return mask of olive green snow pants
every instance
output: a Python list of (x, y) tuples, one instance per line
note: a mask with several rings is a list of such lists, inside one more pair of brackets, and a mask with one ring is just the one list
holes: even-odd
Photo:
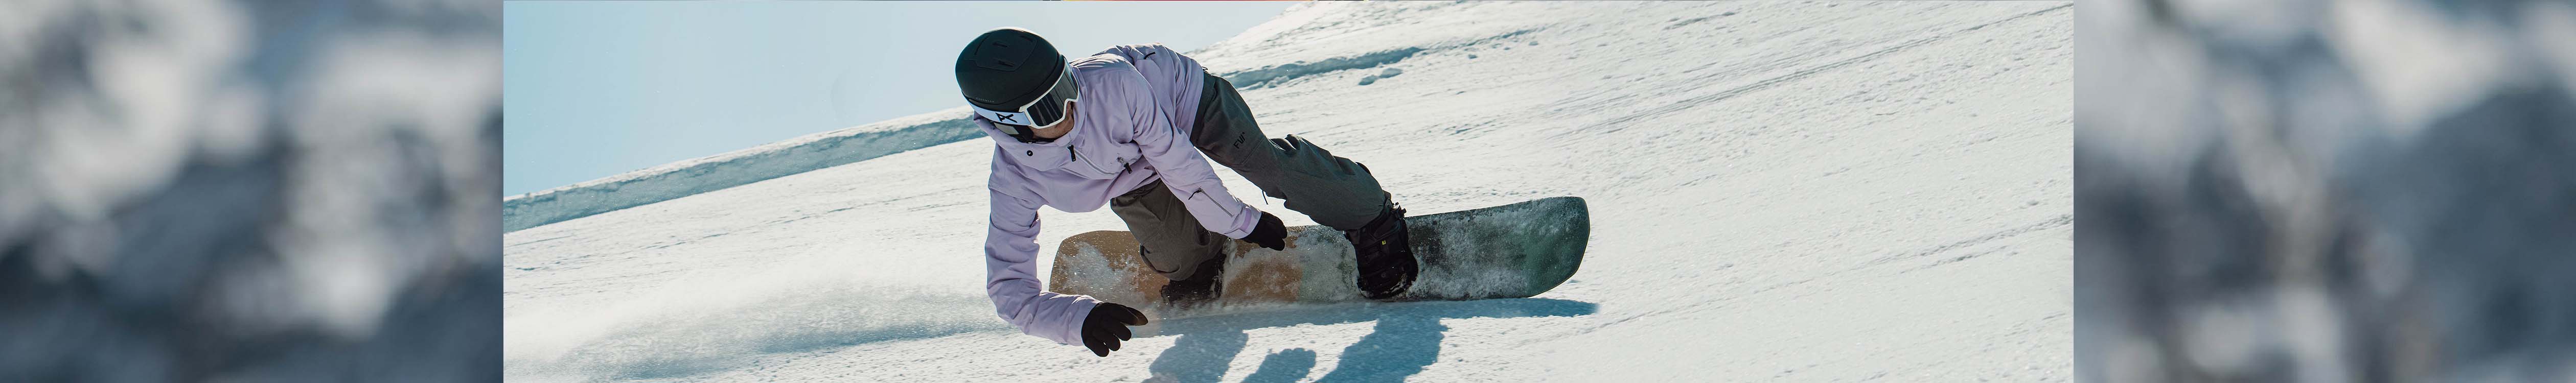
[[(1268, 140), (1255, 122), (1253, 115), (1231, 83), (1211, 74), (1206, 76), (1196, 119), (1189, 135), (1193, 146), (1211, 160), (1235, 171), (1269, 197), (1283, 199), (1285, 208), (1301, 213), (1320, 224), (1342, 230), (1355, 230), (1392, 207), (1391, 198), (1364, 165), (1336, 156), (1294, 135)], [(1233, 239), (1204, 229), (1159, 180), (1112, 199), (1110, 205), (1140, 243), (1147, 265), (1174, 281), (1194, 278), (1202, 263), (1222, 256)]]

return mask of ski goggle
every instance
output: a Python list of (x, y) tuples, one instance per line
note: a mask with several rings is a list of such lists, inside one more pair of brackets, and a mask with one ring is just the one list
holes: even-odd
[(1050, 128), (1063, 121), (1066, 115), (1065, 107), (1066, 101), (1078, 100), (1078, 87), (1071, 77), (1072, 72), (1069, 63), (1050, 87), (1047, 92), (1026, 103), (1006, 111), (987, 109), (970, 101), (970, 107), (979, 115), (995, 123), (996, 128), (1024, 142), (1037, 142), (1045, 140), (1035, 136), (1035, 129)]

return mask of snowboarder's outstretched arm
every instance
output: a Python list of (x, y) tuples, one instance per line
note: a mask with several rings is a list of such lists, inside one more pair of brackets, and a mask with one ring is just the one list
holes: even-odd
[(990, 197), (990, 220), (984, 247), (988, 273), (987, 292), (1001, 318), (1028, 334), (1066, 344), (1085, 344), (1080, 332), (1086, 318), (1098, 302), (1088, 296), (1059, 294), (1042, 290), (1042, 281), (1036, 276), (1034, 259), (1039, 248), (1034, 239), (1039, 231), (1037, 196), (1012, 183), (1002, 182), (1000, 178), (1017, 176), (1013, 165), (997, 160), (988, 190)]
[[(1150, 97), (1106, 97), (1096, 107), (1111, 108), (1109, 115), (1127, 119), (1111, 126), (1133, 127), (1132, 137), (1144, 160), (1158, 172), (1165, 186), (1177, 197), (1204, 228), (1231, 238), (1244, 239), (1259, 225), (1263, 213), (1243, 203), (1228, 192), (1208, 161)], [(1098, 86), (1114, 94), (1152, 94), (1142, 76), (1133, 71), (1103, 71), (1112, 74), (1084, 86)]]

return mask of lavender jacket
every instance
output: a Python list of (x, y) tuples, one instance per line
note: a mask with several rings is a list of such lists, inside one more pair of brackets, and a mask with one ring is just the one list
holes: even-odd
[(1080, 344), (1080, 326), (1097, 301), (1088, 296), (1066, 295), (1044, 291), (1033, 258), (1038, 255), (1039, 206), (1051, 206), (1064, 212), (1088, 212), (1100, 208), (1109, 200), (1160, 178), (1207, 230), (1238, 239), (1251, 232), (1261, 213), (1231, 196), (1188, 136), (1196, 117), (1204, 70), (1198, 63), (1159, 44), (1118, 46), (1071, 62), (1079, 91), (1073, 111), (1076, 125), (1065, 136), (1046, 143), (1023, 143), (996, 129), (990, 121), (978, 116), (971, 120), (995, 142), (989, 179), (990, 217), (984, 248), (988, 273), (986, 290), (1000, 317), (1025, 333), (1067, 344)]

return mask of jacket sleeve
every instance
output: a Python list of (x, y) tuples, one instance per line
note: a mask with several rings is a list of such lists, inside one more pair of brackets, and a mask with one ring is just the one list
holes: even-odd
[[(1118, 98), (1124, 105), (1109, 105), (1134, 121), (1133, 141), (1139, 148), (1144, 160), (1157, 170), (1164, 184), (1176, 196), (1180, 197), (1188, 211), (1207, 230), (1239, 239), (1249, 234), (1259, 221), (1260, 212), (1238, 200), (1230, 194), (1202, 154), (1148, 96)], [(1115, 94), (1132, 94), (1145, 95), (1149, 92), (1142, 77), (1132, 72), (1121, 72), (1102, 85), (1119, 88)]]
[(987, 268), (987, 292), (1000, 317), (1025, 333), (1065, 344), (1080, 344), (1080, 326), (1097, 301), (1088, 296), (1059, 294), (1043, 291), (1035, 270), (1034, 258), (1040, 250), (1034, 239), (1039, 231), (1036, 197), (1025, 190), (1027, 182), (1013, 182), (1005, 177), (1015, 177), (1014, 165), (1002, 162), (998, 147), (993, 173), (988, 186), (990, 197), (990, 220), (984, 246)]
[[(1194, 59), (1174, 51), (1159, 43), (1114, 46), (1104, 52), (1123, 56), (1153, 88), (1153, 98), (1164, 107), (1194, 108), (1198, 102), (1206, 70)], [(1166, 114), (1178, 119), (1185, 119), (1195, 114), (1195, 110), (1163, 110)], [(1178, 127), (1186, 129), (1191, 120), (1173, 121)]]

